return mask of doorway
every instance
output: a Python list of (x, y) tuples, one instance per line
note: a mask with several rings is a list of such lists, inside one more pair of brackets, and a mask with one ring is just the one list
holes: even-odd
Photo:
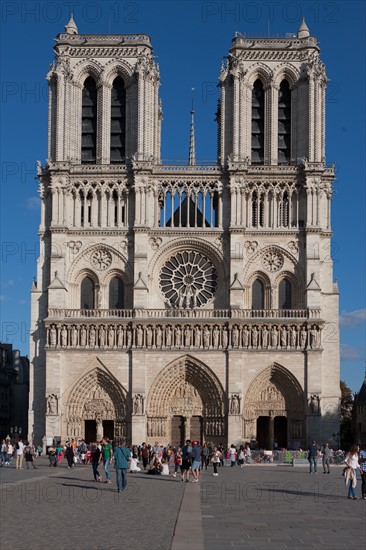
[(103, 420), (103, 436), (111, 440), (115, 439), (114, 438), (114, 421), (110, 420)]
[(200, 445), (202, 442), (202, 417), (200, 416), (192, 416), (190, 425), (191, 427), (190, 433), (190, 437), (191, 441), (198, 441)]
[(257, 420), (257, 437), (258, 447), (262, 449), (269, 449), (269, 440), (270, 432), (269, 434), (270, 426), (270, 416), (260, 416)]
[(278, 444), (278, 448), (287, 448), (287, 417), (283, 416), (278, 416), (274, 418), (274, 442)]
[(174, 446), (180, 446), (182, 447), (185, 443), (185, 418), (182, 416), (173, 416), (171, 424), (171, 444)]
[(96, 421), (94, 420), (85, 420), (85, 442), (88, 443), (95, 442), (96, 440)]

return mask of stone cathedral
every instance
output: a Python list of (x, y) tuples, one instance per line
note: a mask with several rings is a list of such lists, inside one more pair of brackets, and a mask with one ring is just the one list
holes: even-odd
[(49, 70), (48, 158), (45, 165), (38, 164), (39, 193), (41, 198), (40, 257), (32, 289), (30, 421), (28, 437), (36, 442), (53, 438), (84, 438), (89, 442), (105, 436), (113, 438), (123, 435), (132, 443), (181, 444), (187, 437), (216, 444), (252, 442), (262, 448), (306, 446), (311, 439), (333, 443), (339, 428), (339, 349), (338, 290), (331, 261), (331, 204), (334, 169), (325, 162), (325, 95), (327, 78), (316, 38), (311, 36), (304, 19), (298, 31), (281, 38), (249, 38), (237, 32), (219, 75), (220, 97), (217, 113), (218, 135), (217, 161), (208, 166), (195, 163), (194, 111), (192, 117), (189, 156), (185, 165), (162, 164), (160, 155), (162, 107), (159, 97), (159, 71), (148, 35), (80, 35), (72, 16), (64, 31), (56, 37), (54, 49), (56, 57)]

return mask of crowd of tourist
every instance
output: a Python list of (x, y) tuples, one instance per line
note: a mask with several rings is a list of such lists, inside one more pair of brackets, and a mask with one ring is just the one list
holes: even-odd
[[(169, 445), (163, 446), (157, 441), (152, 445), (144, 443), (127, 447), (123, 437), (113, 442), (104, 437), (102, 441), (88, 444), (83, 440), (72, 439), (63, 444), (48, 447), (49, 467), (56, 467), (65, 459), (70, 470), (77, 464), (91, 465), (94, 482), (102, 482), (111, 484), (110, 466), (115, 466), (118, 491), (124, 490), (127, 485), (127, 473), (145, 472), (149, 475), (172, 476), (186, 482), (198, 483), (202, 471), (212, 466), (214, 476), (219, 476), (218, 468), (226, 466), (243, 468), (247, 464), (253, 463), (253, 453), (248, 443), (237, 448), (234, 444), (225, 449), (222, 445), (215, 446), (204, 443), (202, 447), (197, 440), (192, 441), (188, 439), (182, 447)], [(360, 449), (358, 445), (353, 445), (348, 453), (342, 457), (344, 468), (342, 473), (348, 490), (348, 498), (356, 501), (355, 489), (357, 482), (357, 469), (361, 475), (362, 485), (362, 498), (366, 500), (366, 448)], [(20, 440), (14, 442), (3, 440), (1, 444), (1, 466), (9, 466), (11, 460), (15, 459), (16, 469), (23, 469), (23, 458), (27, 468), (37, 469), (34, 459), (42, 454), (42, 447), (31, 445)], [(306, 452), (310, 474), (317, 474), (318, 463), (321, 459), (324, 474), (330, 474), (330, 466), (335, 454), (327, 442), (320, 447), (314, 440)], [(263, 451), (262, 457), (272, 457), (272, 451)]]

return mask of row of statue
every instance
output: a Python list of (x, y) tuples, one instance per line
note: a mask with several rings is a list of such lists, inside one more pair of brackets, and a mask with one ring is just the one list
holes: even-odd
[(48, 328), (47, 343), (49, 348), (127, 348), (164, 349), (168, 348), (229, 349), (318, 349), (320, 344), (320, 329), (315, 324), (311, 327), (304, 325), (234, 325), (230, 328), (217, 325), (196, 325), (156, 326), (150, 325), (144, 326), (140, 324), (134, 327), (130, 325), (63, 325), (53, 324)]
[(166, 435), (166, 418), (161, 418), (157, 417), (159, 418), (148, 418), (147, 421), (147, 436), (152, 436), (165, 437)]

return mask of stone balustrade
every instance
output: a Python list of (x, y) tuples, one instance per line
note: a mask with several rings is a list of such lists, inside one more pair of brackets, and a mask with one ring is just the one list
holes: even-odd
[(320, 319), (320, 309), (268, 309), (260, 310), (233, 308), (231, 309), (204, 309), (200, 308), (192, 309), (145, 309), (141, 308), (133, 309), (58, 309), (52, 308), (48, 310), (48, 320), (79, 319), (113, 319), (117, 318), (132, 319), (240, 319), (245, 319), (252, 320), (261, 319), (265, 320), (278, 319), (291, 319), (296, 320), (305, 319)]

